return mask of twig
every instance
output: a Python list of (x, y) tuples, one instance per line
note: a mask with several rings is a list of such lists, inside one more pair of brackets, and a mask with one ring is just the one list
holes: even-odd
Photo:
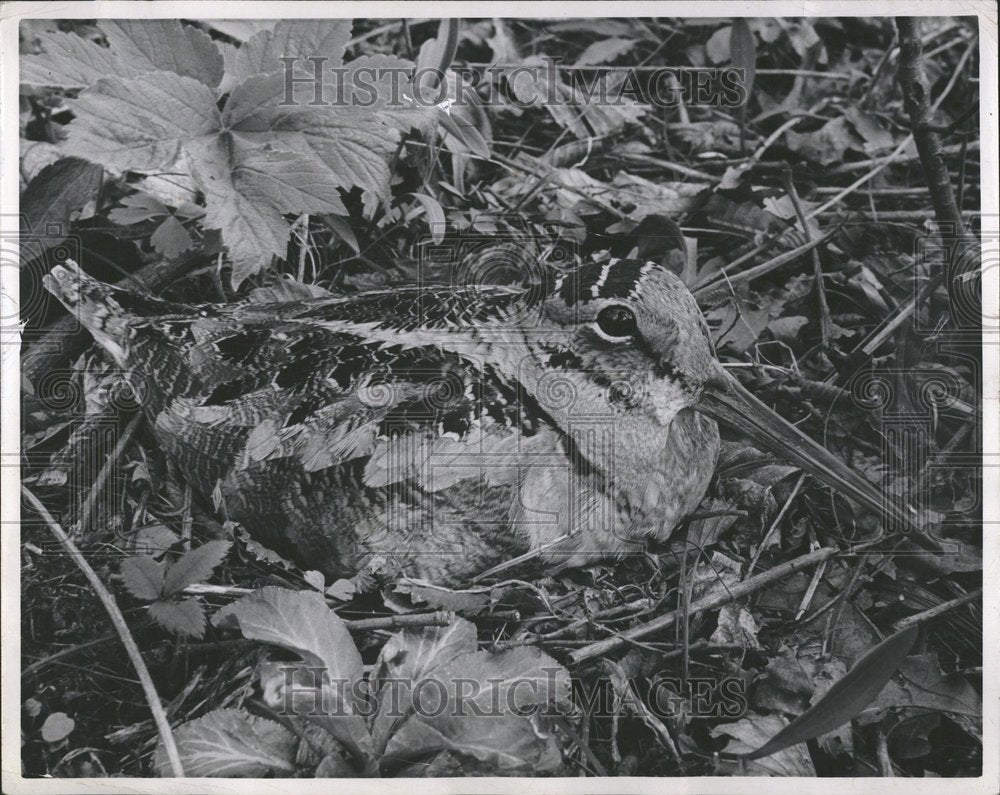
[(978, 588), (958, 598), (942, 603), (922, 612), (902, 619), (894, 623), (894, 629), (898, 631), (914, 625), (928, 622), (939, 617), (956, 608), (980, 599), (983, 594), (983, 588)]
[[(342, 619), (349, 631), (360, 631), (394, 629), (429, 626), (446, 626), (454, 620), (455, 612), (444, 610), (425, 613), (414, 613), (393, 615), (364, 619)], [(253, 594), (255, 590), (250, 588), (202, 583), (186, 586), (182, 592), (187, 595), (198, 596), (213, 595), (229, 597), (241, 597)], [(516, 611), (497, 611), (493, 616), (507, 620), (517, 620), (519, 616)]]
[(753, 557), (747, 569), (746, 576), (749, 577), (752, 573), (771, 537), (776, 530), (781, 520), (787, 512), (802, 486), (805, 478), (805, 472), (799, 474), (791, 492), (785, 502), (758, 546), (757, 552)]
[[(949, 260), (948, 289), (950, 296), (955, 291), (960, 266), (963, 273), (978, 270), (978, 246), (974, 238), (967, 231), (953, 193), (950, 174), (944, 161), (939, 135), (930, 128), (932, 113), (936, 110), (938, 103), (932, 106), (929, 101), (930, 88), (922, 64), (922, 43), (920, 39), (918, 19), (910, 17), (896, 17), (896, 24), (899, 31), (900, 51), (898, 78), (903, 90), (904, 105), (911, 120), (912, 135), (917, 147), (935, 214), (943, 238), (952, 235), (959, 249)], [(971, 43), (954, 72), (952, 83), (964, 67), (965, 60), (973, 47)]]
[(111, 473), (132, 437), (142, 417), (142, 413), (137, 413), (128, 424), (116, 443), (115, 447), (103, 465), (90, 489), (79, 519), (76, 532), (81, 537), (86, 533), (97, 501)]
[(805, 613), (808, 610), (820, 582), (821, 582), (826, 570), (828, 561), (823, 561), (816, 569), (808, 587), (807, 588), (794, 619), (797, 623)]
[(879, 80), (884, 70), (888, 64), (891, 56), (896, 49), (898, 33), (893, 29), (893, 36), (888, 48), (884, 52), (879, 62), (874, 69), (865, 92), (859, 102), (859, 107), (863, 109), (866, 107), (871, 98)]
[(175, 777), (184, 777), (184, 770), (170, 726), (151, 677), (139, 649), (115, 600), (72, 540), (35, 495), (22, 485), (22, 494), (31, 506), (42, 518), (84, 575), (106, 610), (116, 631), (122, 642), (137, 674), (159, 735)]
[[(885, 158), (881, 164), (846, 188), (834, 198), (819, 207), (815, 208), (808, 214), (809, 219), (814, 217), (836, 205), (845, 197), (875, 177), (891, 163), (897, 161), (914, 137), (912, 132), (898, 144), (896, 148)], [(929, 109), (930, 113), (936, 111), (950, 93), (974, 48), (974, 42), (966, 49), (955, 68), (952, 76), (945, 88)], [(829, 173), (836, 173), (835, 169)]]
[[(837, 548), (827, 547), (806, 554), (732, 586), (727, 590), (707, 596), (691, 604), (689, 610), (691, 615), (720, 607), (744, 596), (748, 595), (773, 582), (789, 576), (832, 557), (837, 553)], [(677, 610), (608, 638), (577, 650), (569, 655), (569, 662), (576, 665), (619, 649), (627, 643), (656, 633), (673, 625), (679, 617)]]
[(344, 619), (344, 623), (350, 631), (390, 630), (408, 628), (435, 626), (447, 626), (455, 620), (455, 613), (451, 611), (436, 611), (431, 613), (423, 613), (392, 615), (373, 618), (352, 620)]
[[(813, 263), (815, 286), (820, 313), (820, 323), (822, 347), (825, 352), (829, 350), (832, 333), (832, 323), (823, 281), (823, 274), (818, 251), (815, 247), (810, 251)], [(786, 192), (790, 199), (797, 217), (803, 229), (803, 233), (807, 242), (811, 242), (813, 237), (795, 187), (791, 167), (789, 166), (783, 170), (782, 175)]]
[(652, 166), (656, 166), (673, 171), (679, 174), (703, 181), (714, 181), (715, 177), (713, 175), (676, 163), (664, 160), (639, 153), (623, 152), (620, 156), (627, 160)]
[[(892, 157), (893, 161), (898, 164), (913, 162), (919, 160), (919, 153), (913, 153), (895, 157), (890, 155), (845, 163), (824, 171), (825, 176), (837, 176), (850, 173), (881, 164), (888, 158)], [(946, 155), (961, 155), (961, 143), (942, 147), (942, 153)], [(979, 151), (979, 144), (976, 140), (969, 143), (969, 151)], [(816, 192), (829, 192), (839, 190), (838, 188), (819, 188)]]
[(709, 281), (695, 288), (692, 292), (696, 299), (703, 299), (727, 284), (734, 286), (760, 277), (778, 268), (815, 249), (829, 240), (839, 228), (838, 227), (827, 232), (819, 238), (808, 242), (790, 251), (781, 254), (768, 261), (738, 273), (731, 273), (732, 269), (758, 253), (759, 247), (721, 269), (720, 273)]

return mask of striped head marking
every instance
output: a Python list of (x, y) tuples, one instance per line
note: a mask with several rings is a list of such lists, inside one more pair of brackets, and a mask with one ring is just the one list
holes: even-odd
[(604, 386), (618, 395), (617, 402), (623, 407), (642, 408), (666, 425), (678, 410), (695, 404), (706, 382), (716, 376), (719, 370), (706, 325), (693, 296), (676, 275), (657, 263), (609, 258), (587, 263), (557, 279), (542, 309), (547, 322), (562, 332), (540, 343), (538, 354), (550, 368), (578, 371), (591, 383)]

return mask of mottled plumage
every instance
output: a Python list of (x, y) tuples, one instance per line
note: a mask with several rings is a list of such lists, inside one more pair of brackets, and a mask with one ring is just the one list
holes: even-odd
[(720, 441), (715, 422), (692, 409), (707, 383), (722, 376), (696, 303), (676, 276), (656, 264), (604, 257), (532, 287), (489, 286), (469, 287), (420, 286), (275, 302), (254, 300), (228, 305), (183, 306), (110, 287), (86, 277), (75, 266), (54, 268), (47, 285), (82, 322), (117, 363), (129, 372), (161, 445), (203, 494), (221, 493), (228, 513), (265, 544), (331, 576), (349, 576), (367, 567), (456, 583), (529, 549), (542, 548), (543, 559), (575, 565), (640, 550), (646, 538), (665, 539), (702, 498), (712, 474)]

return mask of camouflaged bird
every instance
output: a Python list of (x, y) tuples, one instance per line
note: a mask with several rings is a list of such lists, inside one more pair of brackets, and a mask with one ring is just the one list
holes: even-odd
[(663, 541), (703, 498), (713, 474), (720, 442), (717, 424), (704, 413), (739, 422), (804, 466), (867, 502), (878, 499), (840, 462), (742, 390), (715, 359), (706, 323), (692, 295), (671, 271), (654, 263), (604, 257), (531, 286), (413, 286), (279, 302), (251, 300), (225, 305), (184, 306), (105, 285), (83, 274), (73, 262), (53, 269), (45, 284), (87, 328), (114, 361), (129, 374), (158, 440), (197, 490), (222, 497), (228, 516), (242, 523), (256, 539), (311, 569), (339, 578), (375, 569), (454, 585), (527, 551), (537, 551), (543, 560), (574, 566), (642, 550), (647, 539)]

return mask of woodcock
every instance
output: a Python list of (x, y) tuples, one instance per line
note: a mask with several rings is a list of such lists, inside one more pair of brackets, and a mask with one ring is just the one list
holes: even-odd
[(265, 545), (333, 578), (364, 572), (403, 573), (453, 585), (529, 550), (551, 564), (578, 565), (642, 550), (647, 539), (664, 541), (705, 495), (719, 450), (718, 418), (872, 508), (880, 508), (879, 494), (839, 460), (760, 403), (725, 372), (713, 353), (708, 329), (692, 295), (672, 272), (654, 263), (603, 257), (532, 286), (414, 286), (273, 303), (250, 300), (226, 305), (181, 305), (105, 285), (85, 275), (73, 262), (53, 269), (45, 283), (129, 377), (159, 441), (197, 491), (222, 498), (226, 513)]

